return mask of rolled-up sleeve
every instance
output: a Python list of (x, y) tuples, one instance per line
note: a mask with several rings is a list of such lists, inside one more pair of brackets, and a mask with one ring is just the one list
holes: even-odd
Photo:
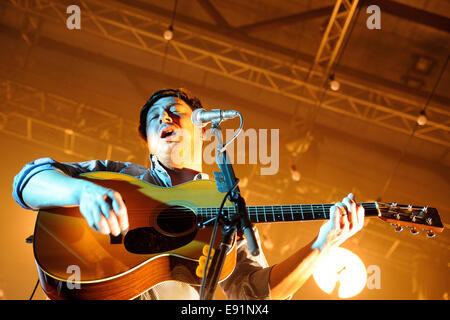
[(103, 161), (99, 160), (95, 160), (73, 163), (62, 163), (50, 158), (40, 158), (25, 165), (19, 173), (14, 177), (13, 186), (13, 198), (22, 208), (33, 210), (37, 210), (30, 207), (23, 201), (22, 194), (23, 189), (31, 178), (38, 173), (47, 170), (59, 170), (69, 176), (75, 177), (82, 173), (97, 171), (120, 171), (127, 166), (127, 163), (116, 162), (107, 160)]
[[(271, 270), (261, 249), (259, 255), (255, 257), (250, 253), (245, 238), (238, 241), (237, 246), (237, 258), (235, 270), (233, 272), (228, 278), (220, 284), (228, 299), (237, 300), (271, 300), (269, 280)], [(261, 248), (259, 233), (255, 227), (255, 235)]]

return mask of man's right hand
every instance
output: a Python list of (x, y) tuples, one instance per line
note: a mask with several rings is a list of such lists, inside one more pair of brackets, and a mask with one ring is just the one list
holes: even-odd
[(115, 191), (98, 185), (94, 183), (87, 183), (82, 188), (79, 197), (79, 210), (93, 229), (104, 234), (110, 234), (117, 236), (122, 232), (126, 232), (129, 226), (128, 220), (127, 209), (120, 194)]

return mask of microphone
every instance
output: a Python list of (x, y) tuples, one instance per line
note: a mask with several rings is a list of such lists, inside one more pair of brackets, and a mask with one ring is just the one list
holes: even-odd
[(258, 244), (253, 229), (251, 225), (247, 226), (243, 226), (242, 229), (247, 240), (247, 242), (249, 250), (253, 256), (258, 256), (259, 254), (260, 253)]
[(207, 122), (216, 121), (223, 121), (221, 120), (237, 117), (239, 113), (234, 110), (226, 110), (214, 109), (210, 111), (207, 111), (203, 109), (195, 109), (192, 113), (191, 120), (195, 126), (200, 127), (204, 127)]

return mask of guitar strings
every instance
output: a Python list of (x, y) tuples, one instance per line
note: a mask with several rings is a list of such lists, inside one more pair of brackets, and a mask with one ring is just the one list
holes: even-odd
[[(324, 209), (328, 209), (335, 204), (325, 204), (323, 205), (290, 205), (268, 206), (249, 206), (246, 208), (250, 211), (251, 210), (259, 210), (268, 212), (269, 211), (277, 210), (281, 211), (293, 209), (299, 209), (304, 212), (312, 212), (323, 211)], [(196, 209), (204, 211), (207, 210), (212, 210), (216, 211), (220, 208), (216, 207), (195, 207), (195, 209), (191, 209), (188, 207), (183, 207), (185, 208), (172, 210), (172, 212), (179, 211), (192, 211)], [(127, 211), (143, 211), (160, 212), (165, 211), (164, 209), (158, 210), (154, 210), (154, 207), (150, 208), (131, 209)], [(366, 209), (377, 209), (377, 205), (372, 203), (360, 203)], [(234, 210), (234, 207), (229, 206), (223, 208)], [(270, 208), (265, 210), (260, 208)]]
[[(325, 212), (325, 210), (329, 210), (333, 205), (324, 204), (326, 205), (312, 205), (316, 208), (311, 208), (310, 205), (291, 205), (269, 206), (251, 206), (247, 207), (248, 211), (253, 213), (262, 214), (270, 214), (274, 212), (277, 213), (290, 214), (291, 209), (296, 212), (302, 212), (305, 214), (319, 214)], [(162, 212), (166, 213), (189, 212), (195, 212), (196, 210), (201, 214), (215, 213), (218, 211), (218, 207), (195, 207), (193, 210), (188, 207), (177, 209), (157, 209), (152, 208), (127, 209), (128, 212), (160, 213)], [(375, 204), (371, 205), (364, 205), (363, 206), (365, 210), (379, 210)], [(234, 211), (234, 207), (224, 207), (225, 211), (226, 210)]]
[[(302, 217), (303, 220), (325, 219), (329, 219), (329, 213), (324, 209), (329, 209), (333, 204), (325, 204), (323, 205), (291, 205), (269, 206), (270, 209), (265, 210), (260, 208), (267, 208), (268, 206), (250, 206), (247, 208), (250, 216), (261, 217), (261, 220), (267, 220), (267, 216), (280, 219), (280, 215), (283, 218), (288, 218), (293, 216)], [(194, 209), (186, 208), (159, 210), (142, 208), (138, 209), (129, 209), (128, 212), (135, 213), (143, 213), (147, 216), (160, 216), (164, 218), (189, 219), (188, 214), (192, 213), (198, 216), (206, 218), (216, 216), (218, 213), (218, 207), (198, 207)], [(361, 203), (366, 211), (379, 211), (375, 203)], [(225, 207), (224, 210), (229, 211), (228, 214), (234, 213), (234, 207)], [(316, 210), (310, 206), (316, 206)], [(304, 210), (302, 206), (306, 206)]]

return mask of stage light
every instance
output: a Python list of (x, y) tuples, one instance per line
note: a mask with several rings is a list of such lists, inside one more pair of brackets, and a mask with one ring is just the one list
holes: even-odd
[(164, 39), (168, 41), (172, 40), (173, 36), (173, 27), (171, 26), (170, 25), (168, 29), (164, 31), (163, 35)]
[(331, 76), (330, 74), (329, 81), (330, 89), (334, 91), (338, 91), (340, 87), (340, 85), (339, 81), (336, 80), (334, 74), (332, 74)]
[(417, 121), (418, 125), (422, 126), (426, 124), (428, 119), (427, 118), (424, 110), (422, 110), (419, 115), (417, 119)]
[(300, 181), (301, 177), (301, 175), (299, 171), (297, 170), (295, 165), (291, 165), (290, 168), (291, 176), (292, 180), (297, 182)]
[(349, 250), (339, 247), (334, 249), (315, 271), (313, 277), (318, 286), (326, 293), (331, 294), (335, 288), (338, 283), (338, 294), (339, 298), (350, 298), (360, 293), (366, 285), (367, 279), (367, 271), (361, 259), (355, 254)]

